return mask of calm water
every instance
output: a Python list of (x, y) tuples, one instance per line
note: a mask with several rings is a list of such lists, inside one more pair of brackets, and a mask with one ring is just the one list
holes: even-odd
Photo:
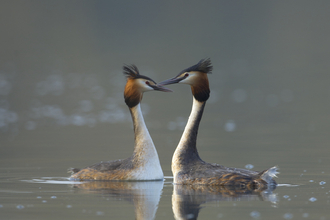
[[(329, 1), (202, 1), (172, 1), (141, 3), (130, 1), (114, 3), (110, 1), (0, 1), (0, 218), (5, 219), (176, 219), (330, 219), (330, 116), (330, 46)], [(277, 180), (279, 186), (273, 191), (244, 194), (226, 189), (172, 186), (171, 158), (190, 113), (192, 99), (190, 87), (181, 85), (169, 86), (175, 93), (150, 92), (144, 95), (142, 106), (146, 123), (156, 146), (166, 178), (164, 182), (116, 183), (77, 183), (68, 181), (67, 169), (71, 167), (84, 167), (98, 162), (129, 157), (133, 150), (133, 135), (131, 118), (122, 97), (125, 80), (121, 70), (123, 64), (136, 64), (142, 73), (158, 81), (175, 76), (183, 69), (209, 56), (214, 66), (214, 72), (209, 75), (211, 92), (200, 127), (197, 146), (203, 160), (228, 166), (262, 170), (278, 164), (280, 171)]]
[[(9, 168), (1, 168), (1, 186), (0, 190), (1, 196), (1, 217), (5, 219), (56, 219), (63, 218), (86, 219), (94, 218), (127, 219), (196, 219), (235, 219), (239, 218), (252, 219), (329, 219), (329, 213), (327, 209), (330, 201), (330, 186), (326, 181), (329, 175), (324, 172), (316, 174), (321, 166), (315, 166), (313, 171), (304, 170), (300, 173), (291, 173), (291, 175), (283, 175), (278, 179), (279, 183), (288, 180), (297, 184), (281, 184), (273, 191), (256, 192), (244, 194), (223, 189), (199, 186), (192, 187), (188, 186), (173, 186), (171, 177), (166, 177), (166, 181), (152, 182), (87, 182), (83, 183), (71, 182), (65, 177), (39, 177), (52, 173), (58, 173), (58, 162), (65, 162), (65, 160), (47, 162), (36, 159), (33, 165), (23, 161), (18, 161)], [(35, 166), (42, 164), (43, 168)], [(4, 161), (7, 165), (11, 161)], [(1, 167), (5, 167), (2, 162)]]

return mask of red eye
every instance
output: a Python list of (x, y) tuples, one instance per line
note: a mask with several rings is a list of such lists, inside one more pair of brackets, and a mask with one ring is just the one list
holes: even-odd
[(145, 81), (146, 84), (149, 85), (150, 85), (150, 82), (149, 81)]
[(184, 76), (184, 77), (188, 77), (189, 75), (187, 72)]

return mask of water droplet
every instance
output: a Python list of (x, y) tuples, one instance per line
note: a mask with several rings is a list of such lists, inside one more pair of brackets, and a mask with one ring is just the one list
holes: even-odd
[(234, 120), (228, 120), (225, 125), (225, 127), (224, 125), (225, 131), (230, 132), (231, 132), (235, 131), (236, 127), (236, 122), (235, 124)]
[(260, 217), (260, 213), (257, 211), (252, 211), (250, 214), (251, 217), (254, 218), (259, 218)]
[(65, 207), (69, 208), (72, 208), (72, 205), (68, 205)]
[(2, 208), (4, 206), (0, 204), (0, 208)]
[(104, 212), (100, 211), (97, 211), (96, 214), (97, 215), (99, 216), (104, 215)]
[(285, 199), (289, 198), (289, 195), (284, 195), (283, 198), (287, 198)]
[(56, 199), (58, 197), (54, 196), (49, 197), (52, 199)]
[(325, 185), (327, 183), (325, 181), (321, 181), (320, 183), (319, 181), (319, 185)]
[(285, 213), (283, 217), (286, 219), (292, 219), (293, 218), (293, 214), (289, 213)]
[(47, 203), (47, 200), (42, 200), (42, 203)]
[(22, 205), (17, 205), (16, 208), (19, 209), (24, 209), (24, 206)]
[(314, 182), (314, 180), (309, 180), (309, 182)]
[(70, 120), (71, 118), (71, 123), (74, 125), (78, 126), (82, 126), (85, 125), (86, 122), (85, 117), (81, 116), (83, 115), (74, 114), (72, 116), (71, 114)]
[(314, 202), (318, 200), (314, 197), (312, 197), (308, 200), (312, 202)]
[(253, 169), (254, 167), (254, 165), (250, 164), (248, 164), (244, 167), (247, 169)]

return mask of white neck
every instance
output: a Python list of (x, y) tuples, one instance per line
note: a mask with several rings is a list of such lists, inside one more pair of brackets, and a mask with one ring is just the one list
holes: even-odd
[(144, 121), (140, 105), (140, 102), (139, 104), (131, 108), (130, 109), (133, 121), (135, 137), (135, 143), (133, 157), (133, 163), (137, 168), (139, 172), (136, 172), (137, 178), (142, 180), (145, 179), (163, 179), (163, 172), (161, 168), (159, 158), (155, 147), (151, 137)]
[(201, 161), (197, 151), (196, 144), (198, 129), (200, 121), (201, 120), (205, 104), (205, 102), (200, 102), (193, 98), (193, 103), (191, 113), (179, 143), (176, 149), (172, 158), (172, 171), (174, 175), (181, 170), (184, 169), (183, 164), (187, 165), (192, 162)]

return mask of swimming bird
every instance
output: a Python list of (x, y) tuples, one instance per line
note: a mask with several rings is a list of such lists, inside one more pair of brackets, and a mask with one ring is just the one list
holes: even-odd
[(159, 83), (161, 85), (166, 85), (178, 83), (186, 84), (190, 85), (193, 97), (193, 103), (191, 113), (181, 138), (172, 158), (172, 162), (171, 166), (174, 177), (174, 184), (193, 184), (216, 185), (231, 186), (255, 189), (265, 188), (269, 185), (275, 186), (276, 182), (272, 179), (278, 174), (276, 166), (261, 172), (257, 172), (249, 170), (227, 167), (213, 163), (208, 163), (202, 160), (199, 155), (197, 149), (196, 144), (198, 129), (206, 102), (210, 95), (209, 83), (207, 74), (211, 72), (213, 68), (211, 64), (211, 59), (201, 59), (198, 63), (182, 71), (175, 77)]
[(128, 107), (132, 117), (135, 137), (135, 143), (133, 155), (126, 159), (122, 159), (111, 161), (98, 163), (82, 169), (72, 168), (68, 171), (72, 173), (70, 180), (134, 180), (138, 181), (149, 180), (163, 180), (164, 177), (157, 152), (144, 120), (141, 109), (140, 103), (144, 92), (151, 91), (157, 91), (170, 92), (172, 91), (158, 84), (150, 78), (140, 74), (138, 68), (134, 65), (123, 65), (123, 73), (127, 78), (127, 82), (124, 91), (124, 96), (125, 102)]

